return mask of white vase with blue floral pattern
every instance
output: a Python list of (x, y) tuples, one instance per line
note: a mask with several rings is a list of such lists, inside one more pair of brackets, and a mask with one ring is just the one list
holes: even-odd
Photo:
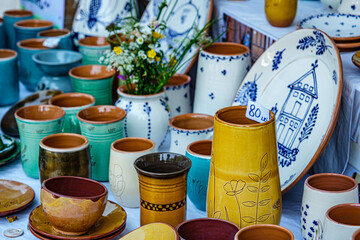
[(341, 0), (340, 3), (340, 4), (337, 10), (340, 13), (351, 14), (356, 15), (360, 15), (360, 1), (358, 0)]
[(236, 43), (215, 43), (200, 52), (199, 56), (195, 92), (193, 113), (202, 113), (211, 115), (215, 115), (216, 111), (220, 109), (232, 105), (233, 97), (236, 93), (236, 90), (240, 85), (246, 74), (249, 71), (251, 62), (249, 48), (243, 45)]

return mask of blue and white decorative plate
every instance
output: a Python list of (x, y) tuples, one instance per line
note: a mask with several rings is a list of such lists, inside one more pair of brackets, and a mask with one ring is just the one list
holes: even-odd
[(261, 55), (244, 79), (238, 90), (233, 102), (233, 106), (247, 105), (249, 99), (260, 104), (274, 112), (276, 119), (276, 127), (278, 146), (278, 159), (281, 188), (283, 192), (288, 190), (300, 180), (321, 154), (330, 138), (335, 127), (339, 111), (342, 86), (342, 68), (341, 59), (337, 48), (328, 36), (322, 32), (314, 29), (303, 29), (292, 32), (276, 42)]
[(360, 16), (348, 14), (334, 13), (330, 13), (328, 14), (321, 14), (308, 17), (300, 21), (297, 25), (298, 29), (312, 28), (317, 29), (323, 31), (330, 36), (333, 40), (338, 41), (352, 41), (360, 39)]
[[(178, 47), (181, 41), (181, 40), (185, 38), (189, 31), (189, 37), (194, 30), (193, 26), (196, 24), (200, 30), (202, 29), (210, 19), (213, 5), (213, 0), (167, 0), (169, 6), (164, 10), (161, 19), (166, 20), (168, 28), (165, 33), (161, 48), (165, 53), (169, 51), (169, 46)], [(141, 21), (147, 23), (149, 22), (158, 15), (158, 7), (164, 0), (151, 0), (142, 16)], [(182, 61), (187, 63), (177, 72), (180, 73), (187, 73), (190, 69), (193, 63), (191, 60), (185, 62), (195, 54), (198, 49), (194, 45)]]

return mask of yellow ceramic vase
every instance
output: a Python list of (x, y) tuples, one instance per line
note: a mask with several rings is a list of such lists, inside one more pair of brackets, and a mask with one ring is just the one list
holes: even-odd
[(214, 133), (207, 201), (207, 213), (208, 217), (217, 218), (228, 220), (236, 224), (242, 228), (250, 225), (259, 224), (279, 224), (281, 213), (281, 192), (277, 158), (277, 152), (275, 128), (275, 116), (271, 111), (270, 120), (263, 123), (258, 123), (245, 117), (246, 110), (246, 106), (235, 106), (221, 109), (215, 115)]
[(269, 23), (274, 26), (279, 27), (285, 27), (290, 26), (294, 19), (296, 14), (297, 8), (297, 0), (265, 0), (265, 11), (266, 17)]

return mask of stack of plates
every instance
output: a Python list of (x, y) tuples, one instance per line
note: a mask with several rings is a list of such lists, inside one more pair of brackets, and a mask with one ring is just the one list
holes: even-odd
[(312, 28), (320, 30), (324, 32), (332, 38), (335, 42), (340, 51), (354, 51), (360, 49), (360, 16), (348, 14), (334, 13), (327, 14), (323, 14), (311, 16), (304, 19), (300, 21), (297, 25), (298, 29)]

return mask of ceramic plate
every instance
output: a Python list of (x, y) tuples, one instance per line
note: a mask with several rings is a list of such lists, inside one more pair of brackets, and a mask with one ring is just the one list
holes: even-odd
[(3, 216), (17, 212), (27, 207), (33, 200), (35, 196), (33, 189), (29, 187), (29, 186), (19, 182), (8, 180), (0, 180), (0, 216)]
[(1, 157), (0, 158), (0, 166), (4, 165), (16, 159), (20, 156), (21, 149), (20, 142), (16, 140), (15, 141), (15, 147), (7, 154)]
[[(213, 0), (178, 0), (176, 1), (168, 1), (169, 5), (160, 18), (166, 20), (168, 17), (167, 24), (168, 27), (166, 31), (164, 39), (161, 40), (162, 44), (161, 49), (166, 53), (170, 53), (169, 46), (177, 47), (180, 43), (176, 41), (186, 38), (188, 31), (190, 36), (194, 32), (193, 25), (196, 24), (201, 30), (211, 18)], [(141, 21), (147, 23), (149, 22), (158, 15), (158, 7), (164, 0), (152, 0), (147, 6), (146, 10), (142, 16)], [(193, 60), (189, 60), (177, 73), (187, 73), (196, 59), (195, 57)], [(197, 51), (197, 47), (193, 47), (184, 58), (183, 62), (192, 57)], [(176, 2), (177, 3), (174, 9), (173, 8)]]
[(341, 52), (346, 52), (355, 51), (360, 49), (360, 42), (356, 42), (350, 43), (351, 42), (347, 43), (336, 43), (336, 45)]
[(15, 141), (13, 138), (0, 134), (0, 139), (3, 144), (2, 149), (0, 149), (0, 159), (6, 155), (16, 146)]
[(352, 60), (353, 64), (359, 68), (360, 68), (360, 51), (356, 52), (352, 57)]
[(30, 213), (29, 218), (29, 224), (37, 233), (49, 238), (54, 239), (80, 240), (84, 240), (104, 238), (119, 232), (124, 227), (126, 220), (126, 213), (124, 209), (119, 205), (111, 201), (107, 201), (106, 207), (102, 216), (95, 224), (86, 234), (79, 236), (69, 236), (58, 233), (54, 231), (51, 225), (48, 221), (42, 208), (41, 205), (37, 207)]
[(249, 99), (262, 105), (275, 113), (278, 145), (278, 158), (281, 188), (283, 192), (289, 190), (309, 169), (321, 154), (328, 142), (336, 125), (340, 104), (342, 85), (342, 68), (340, 55), (332, 40), (323, 32), (312, 29), (302, 29), (289, 34), (277, 41), (261, 55), (244, 79), (240, 86), (233, 102), (233, 106), (246, 105)]
[(163, 223), (152, 223), (143, 226), (132, 231), (121, 238), (119, 239), (124, 240), (135, 240), (133, 239), (140, 240), (175, 240), (179, 239), (179, 237), (177, 231), (171, 226), (167, 224)]
[(24, 106), (34, 105), (41, 104), (47, 104), (49, 99), (59, 94), (63, 93), (62, 91), (58, 90), (45, 90), (43, 91), (39, 91), (18, 102), (8, 110), (6, 114), (3, 117), (1, 121), (1, 130), (6, 134), (10, 136), (17, 137), (19, 137), (19, 134), (14, 114), (15, 114), (16, 110)]
[(297, 24), (298, 29), (313, 28), (324, 31), (326, 33), (332, 38), (336, 41), (354, 41), (360, 39), (360, 16), (348, 14), (332, 13), (327, 14), (323, 14), (311, 16), (304, 19)]

